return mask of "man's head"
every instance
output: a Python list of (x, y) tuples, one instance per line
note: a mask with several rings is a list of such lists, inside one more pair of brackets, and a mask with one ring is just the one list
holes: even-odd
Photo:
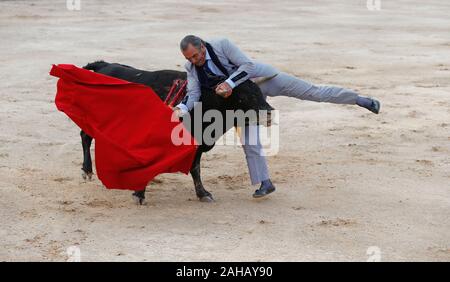
[(181, 51), (187, 60), (188, 60), (193, 64), (197, 66), (203, 66), (206, 60), (206, 48), (203, 40), (200, 38), (196, 36), (192, 35), (187, 35), (182, 39), (180, 43), (180, 47)]

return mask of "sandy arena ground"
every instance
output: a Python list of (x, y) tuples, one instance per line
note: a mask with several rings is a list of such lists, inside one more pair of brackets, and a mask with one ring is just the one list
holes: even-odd
[[(80, 248), (82, 261), (199, 261), (203, 260), (284, 261), (367, 261), (369, 247), (384, 261), (450, 261), (450, 4), (447, 0), (424, 1), (381, 1), (381, 10), (369, 11), (365, 0), (343, 1), (331, 0), (311, 1), (238, 1), (220, 4), (216, 1), (89, 1), (81, 0), (81, 11), (69, 11), (64, 0), (44, 1), (0, 1), (0, 261), (64, 261), (68, 259), (67, 248), (74, 246)], [(78, 127), (54, 106), (56, 78), (47, 75), (52, 63), (71, 63), (80, 66), (98, 59), (122, 63), (149, 70), (164, 69), (182, 70), (184, 59), (178, 49), (179, 40), (190, 32), (205, 38), (224, 36), (232, 40), (253, 58), (273, 65), (282, 70), (319, 84), (337, 84), (358, 90), (363, 95), (376, 97), (382, 101), (382, 114), (375, 115), (359, 107), (310, 102), (286, 98), (269, 98), (269, 102), (280, 111), (280, 152), (267, 159), (277, 191), (262, 201), (250, 197), (256, 187), (251, 187), (242, 148), (218, 146), (203, 158), (203, 175), (205, 187), (215, 196), (216, 202), (211, 204), (197, 202), (190, 176), (179, 174), (163, 174), (147, 188), (147, 206), (135, 206), (129, 191), (106, 190), (99, 181), (85, 182), (80, 175), (82, 154)]]

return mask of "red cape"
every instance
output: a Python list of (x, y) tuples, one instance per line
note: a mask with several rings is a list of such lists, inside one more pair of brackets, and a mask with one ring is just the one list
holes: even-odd
[(183, 134), (191, 139), (190, 145), (174, 145), (171, 140), (171, 133), (174, 127), (181, 126), (179, 121), (171, 122), (172, 110), (161, 101), (151, 88), (144, 85), (133, 83), (80, 68), (73, 65), (60, 64), (52, 66), (50, 75), (59, 77), (55, 102), (58, 109), (66, 114), (84, 131), (95, 139), (95, 162), (98, 177), (107, 188), (138, 190), (144, 189), (149, 181), (160, 173), (175, 172), (189, 173), (197, 148), (196, 141), (184, 127)]

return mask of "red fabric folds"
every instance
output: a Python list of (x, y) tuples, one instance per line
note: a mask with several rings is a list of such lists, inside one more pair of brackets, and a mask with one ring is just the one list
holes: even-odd
[(195, 140), (186, 129), (182, 128), (182, 136), (189, 136), (191, 142), (187, 145), (174, 145), (171, 139), (172, 130), (178, 126), (182, 126), (179, 121), (171, 122), (172, 110), (161, 101), (151, 88), (144, 85), (133, 83), (80, 68), (73, 65), (61, 64), (52, 66), (50, 75), (58, 77), (57, 90), (55, 102), (58, 109), (66, 114), (84, 131), (95, 139), (95, 162), (98, 177), (107, 188), (116, 189), (142, 190), (157, 175), (162, 173), (177, 172), (189, 173), (197, 148)]

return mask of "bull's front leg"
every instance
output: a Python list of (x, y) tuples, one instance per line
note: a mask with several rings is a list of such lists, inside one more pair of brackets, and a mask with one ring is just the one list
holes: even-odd
[(197, 196), (201, 202), (214, 202), (214, 200), (211, 193), (208, 192), (204, 187), (201, 180), (200, 169), (200, 162), (202, 154), (201, 148), (198, 148), (192, 167), (190, 171), (191, 175), (193, 179), (196, 193)]
[(90, 152), (90, 148), (92, 143), (92, 137), (87, 134), (83, 131), (80, 132), (80, 133), (83, 151), (83, 156), (82, 175), (83, 179), (88, 180), (92, 180), (93, 173), (92, 166), (92, 161)]

